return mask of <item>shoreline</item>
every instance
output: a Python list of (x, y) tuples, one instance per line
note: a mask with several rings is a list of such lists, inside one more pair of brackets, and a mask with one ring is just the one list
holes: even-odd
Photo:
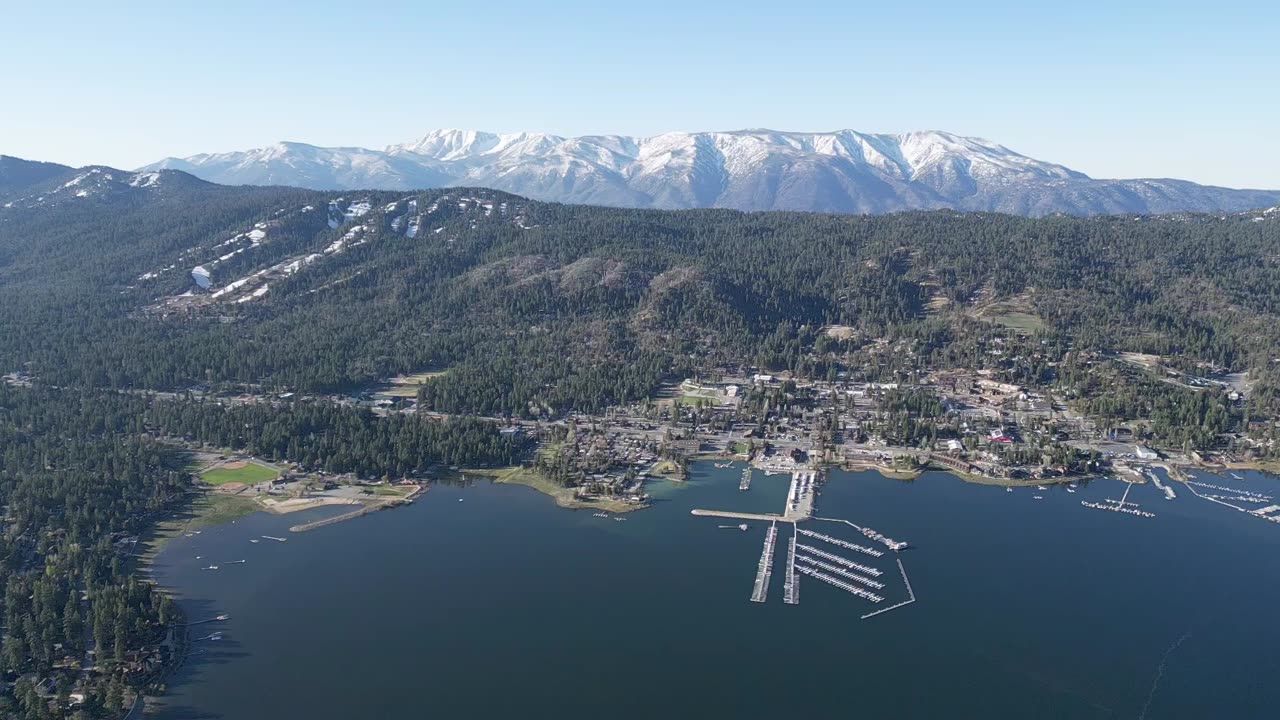
[(573, 488), (563, 487), (542, 476), (535, 470), (516, 466), (504, 468), (465, 469), (460, 472), (464, 477), (471, 476), (488, 478), (491, 482), (508, 485), (524, 485), (552, 498), (557, 506), (565, 509), (580, 510), (590, 509), (617, 514), (627, 513), (649, 507), (648, 503), (634, 503), (610, 498), (584, 499), (576, 497)]

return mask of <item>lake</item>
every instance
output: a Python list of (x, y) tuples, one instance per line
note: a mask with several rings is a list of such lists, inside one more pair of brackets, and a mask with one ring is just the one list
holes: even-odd
[[(1083, 508), (1079, 501), (1121, 497), (1124, 483), (1099, 479), (1074, 492), (977, 486), (937, 472), (906, 483), (871, 473), (831, 472), (818, 500), (817, 516), (847, 519), (913, 544), (900, 555), (918, 601), (863, 621), (859, 616), (906, 598), (892, 552), (877, 560), (801, 537), (802, 541), (884, 570), (885, 601), (878, 605), (804, 576), (798, 606), (782, 602), (789, 525), (780, 525), (777, 557), (767, 603), (748, 602), (767, 525), (751, 521), (748, 532), (717, 527), (739, 521), (689, 515), (692, 507), (780, 513), (790, 478), (757, 473), (750, 492), (738, 491), (742, 463), (729, 470), (700, 462), (687, 483), (653, 483), (654, 506), (617, 521), (555, 507), (550, 499), (525, 487), (437, 484), (413, 505), (295, 535), (288, 526), (341, 511), (330, 508), (285, 517), (260, 514), (170, 542), (154, 564), (155, 579), (175, 591), (192, 621), (228, 612), (231, 620), (191, 628), (194, 638), (222, 630), (224, 640), (195, 642), (197, 654), (172, 678), (161, 719), (390, 718), (608, 717), (1139, 718), (1271, 718), (1280, 709), (1280, 526), (1197, 498), (1176, 482), (1177, 500), (1167, 502), (1153, 485), (1133, 486), (1129, 499), (1158, 514), (1150, 519)], [(1244, 481), (1205, 475), (1205, 481), (1280, 496), (1280, 480), (1246, 472)], [(847, 525), (814, 520), (800, 526), (871, 546)]]

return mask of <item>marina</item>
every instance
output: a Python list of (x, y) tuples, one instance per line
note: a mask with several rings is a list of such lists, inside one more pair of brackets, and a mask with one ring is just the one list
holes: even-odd
[(791, 485), (788, 497), (785, 515), (790, 520), (806, 519), (812, 516), (817, 475), (816, 471), (806, 470), (793, 472)]
[(1270, 506), (1249, 511), (1249, 513), (1270, 521), (1280, 523), (1280, 505), (1270, 505)]
[(739, 491), (746, 491), (750, 489), (752, 478), (752, 472), (749, 466), (744, 469), (739, 485)]
[[(800, 535), (795, 545), (807, 544), (881, 570), (882, 592), (817, 569), (884, 598), (876, 604), (796, 570), (798, 606), (785, 605), (782, 579), (765, 604), (742, 602), (749, 569), (770, 522), (693, 518), (692, 507), (780, 513), (791, 477), (756, 478), (750, 493), (736, 490), (742, 470), (695, 462), (688, 482), (653, 485), (658, 501), (631, 523), (613, 523), (556, 507), (531, 490), (498, 485), (436, 486), (438, 496), (373, 521), (337, 525), (301, 537), (284, 534), (297, 518), (259, 514), (170, 544), (159, 557), (156, 580), (179, 591), (179, 601), (193, 621), (228, 612), (236, 620), (190, 631), (193, 638), (226, 629), (224, 641), (192, 643), (188, 650), (207, 649), (171, 677), (171, 695), (154, 720), (306, 718), (328, 720), (363, 716), (370, 701), (350, 688), (375, 688), (388, 714), (411, 717), (427, 692), (441, 715), (480, 718), (520, 715), (520, 698), (554, 687), (568, 664), (589, 669), (588, 681), (556, 701), (566, 717), (590, 717), (617, 700), (617, 685), (593, 681), (642, 654), (629, 677), (664, 691), (629, 702), (621, 717), (643, 719), (669, 712), (671, 692), (691, 699), (685, 709), (704, 715), (837, 717), (848, 712), (850, 697), (793, 691), (807, 684), (850, 688), (860, 716), (914, 719), (964, 717), (1098, 718), (1097, 704), (1117, 709), (1115, 717), (1138, 717), (1161, 653), (1188, 628), (1194, 634), (1173, 658), (1148, 717), (1266, 718), (1280, 691), (1267, 681), (1280, 671), (1273, 608), (1280, 562), (1270, 554), (1234, 551), (1276, 537), (1280, 524), (1242, 518), (1178, 489), (1177, 512), (1160, 512), (1160, 523), (1115, 522), (1116, 515), (1087, 516), (1057, 488), (1032, 504), (1032, 490), (973, 486), (936, 472), (904, 484), (869, 473), (832, 472), (818, 499), (823, 517), (843, 517), (911, 542), (914, 550), (877, 559)], [(493, 699), (487, 648), (501, 637), (522, 638), (499, 662), (522, 667), (503, 690), (517, 700)], [(1084, 614), (1071, 588), (1087, 587), (1100, 576), (1134, 578), (1111, 589), (1115, 611)], [(1041, 664), (1049, 646), (1083, 696), (1007, 670), (1010, 666)], [(955, 679), (943, 697), (902, 704), (921, 675)], [(864, 545), (863, 535), (844, 523), (800, 522), (799, 526)], [(1124, 487), (1098, 480), (1081, 486), (1074, 500), (1102, 501)], [(370, 547), (392, 548), (403, 563), (394, 573), (369, 561)], [(1165, 506), (1162, 494), (1151, 484), (1134, 487), (1128, 501)], [(211, 559), (251, 557), (252, 563), (201, 574)], [(491, 612), (494, 603), (527, 586), (510, 612)], [(1280, 497), (1280, 482), (1254, 480), (1249, 488)], [(286, 545), (245, 545), (262, 534), (289, 537)], [(788, 552), (791, 528), (778, 521), (780, 553)], [(680, 650), (692, 631), (701, 640), (695, 653)], [(424, 597), (446, 602), (438, 611), (423, 612)], [(1227, 597), (1233, 610), (1205, 617)], [(910, 583), (891, 571), (900, 556)], [(806, 661), (775, 663), (768, 659), (791, 655)], [(1117, 674), (1142, 680), (1134, 683), (1111, 683)], [(748, 533), (716, 526), (749, 523)], [(475, 656), (458, 650), (478, 644)]]
[(804, 574), (846, 591), (852, 594), (870, 601), (876, 603), (882, 602), (884, 598), (845, 581), (819, 571), (805, 566), (799, 566), (795, 569)]
[(817, 559), (801, 555), (798, 559), (804, 564), (824, 571), (834, 573), (844, 578), (875, 589), (880, 590), (884, 589), (884, 583), (862, 576), (840, 567)]
[[(1127, 501), (1135, 482), (1122, 480), (1126, 485), (1124, 493), (1120, 499), (1106, 498), (1104, 502), (1082, 500), (1081, 505), (1088, 508), (1123, 513), (1137, 517), (1154, 518), (1155, 513), (1138, 509), (1140, 504)], [(1168, 497), (1168, 491), (1165, 496)]]
[(882, 576), (882, 572), (875, 568), (863, 565), (843, 557), (829, 553), (815, 547), (803, 544), (797, 544), (798, 549), (823, 559), (835, 562), (848, 568), (876, 577)]
[(765, 538), (751, 597), (751, 602), (766, 603), (768, 587), (770, 581), (777, 535), (777, 529), (776, 524), (771, 524), (767, 529)]
[(1089, 508), (1117, 512), (1145, 518), (1155, 518), (1155, 513), (1140, 510), (1125, 505), (1134, 505), (1130, 503), (1123, 505), (1110, 501), (1103, 503), (1087, 501), (1081, 501), (1081, 505)]
[(1271, 498), (1259, 496), (1245, 495), (1231, 495), (1209, 494), (1204, 497), (1220, 500), (1256, 504), (1262, 504), (1272, 502)]
[(1185, 480), (1184, 484), (1198, 487), (1206, 489), (1238, 494), (1258, 498), (1270, 501), (1271, 497), (1236, 487), (1226, 487), (1193, 480)]
[(875, 549), (845, 541), (819, 532), (798, 528), (797, 532), (812, 538), (874, 557), (883, 557), (883, 552)]

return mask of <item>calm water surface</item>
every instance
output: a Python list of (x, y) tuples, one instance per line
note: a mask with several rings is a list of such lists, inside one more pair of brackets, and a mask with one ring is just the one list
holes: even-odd
[[(1119, 498), (1123, 483), (1099, 480), (1071, 495), (1062, 488), (1008, 492), (930, 473), (913, 482), (890, 481), (874, 473), (832, 473), (819, 498), (818, 516), (845, 518), (914, 544), (902, 557), (919, 601), (863, 622), (859, 616), (907, 596), (890, 556), (868, 562), (885, 570), (886, 600), (880, 607), (805, 577), (798, 607), (782, 604), (785, 526), (767, 604), (748, 603), (764, 531), (760, 522), (744, 532), (716, 528), (733, 521), (692, 517), (692, 507), (778, 512), (784, 501), (789, 478), (758, 474), (749, 493), (736, 490), (741, 470), (700, 464), (689, 483), (652, 485), (659, 502), (621, 522), (556, 508), (548, 498), (522, 487), (436, 485), (415, 505), (295, 535), (287, 527), (333, 509), (282, 518), (261, 514), (169, 544), (156, 563), (157, 580), (178, 592), (192, 620), (230, 612), (231, 621), (196, 627), (226, 632), (174, 676), (161, 718), (177, 719), (602, 717), (1135, 718), (1273, 718), (1280, 714), (1280, 527), (1194, 497), (1179, 484), (1172, 503), (1150, 485), (1135, 486), (1129, 498), (1159, 515), (1147, 520), (1080, 507), (1080, 499)], [(1280, 481), (1249, 472), (1245, 481), (1206, 476), (1206, 481), (1280, 495)], [(815, 521), (803, 526), (855, 541), (851, 527)], [(288, 536), (287, 543), (248, 541), (263, 535)]]

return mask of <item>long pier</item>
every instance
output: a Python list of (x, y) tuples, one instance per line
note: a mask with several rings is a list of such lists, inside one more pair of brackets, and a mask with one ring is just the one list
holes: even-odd
[(739, 488), (740, 491), (746, 491), (750, 489), (752, 478), (752, 471), (749, 465), (744, 470), (740, 481)]
[(796, 569), (800, 572), (815, 578), (875, 603), (882, 602), (884, 598), (854, 585), (815, 569), (804, 566), (798, 566)]
[(729, 511), (698, 509), (692, 509), (691, 514), (697, 516), (719, 517), (768, 522), (773, 522), (784, 519), (780, 515), (772, 514), (752, 513)]
[(1215, 498), (1198, 492), (1194, 486), (1199, 485), (1215, 489), (1219, 489), (1215, 486), (1189, 481), (1184, 481), (1184, 483), (1193, 494), (1198, 497), (1233, 509), (1242, 512), (1249, 512), (1247, 509)]
[(847, 579), (878, 590), (884, 589), (884, 583), (859, 575), (837, 565), (832, 564), (806, 556), (802, 556), (798, 559), (806, 565), (812, 566), (818, 569), (833, 573)]
[(766, 535), (751, 598), (752, 602), (762, 603), (766, 601), (769, 582), (770, 581), (777, 535), (776, 524), (771, 524), (766, 531)]
[(827, 560), (838, 563), (848, 568), (862, 572), (875, 577), (879, 577), (882, 574), (880, 570), (872, 567), (860, 564), (846, 558), (826, 552), (810, 545), (802, 544), (796, 545), (799, 549)]
[(797, 549), (796, 533), (793, 532), (789, 544), (789, 549), (784, 586), (784, 604), (799, 604), (799, 587), (795, 564), (797, 557)]
[(852, 543), (817, 532), (798, 528), (797, 531), (807, 536), (842, 547), (869, 555), (873, 557), (882, 557), (884, 552)]
[(362, 516), (383, 508), (383, 505), (367, 505), (347, 513), (293, 526), (288, 529), (292, 532), (301, 533)]
[(915, 602), (916, 598), (902, 563), (901, 559), (896, 559), (906, 588), (908, 592), (908, 600), (896, 604), (861, 616), (863, 620), (904, 606)]

